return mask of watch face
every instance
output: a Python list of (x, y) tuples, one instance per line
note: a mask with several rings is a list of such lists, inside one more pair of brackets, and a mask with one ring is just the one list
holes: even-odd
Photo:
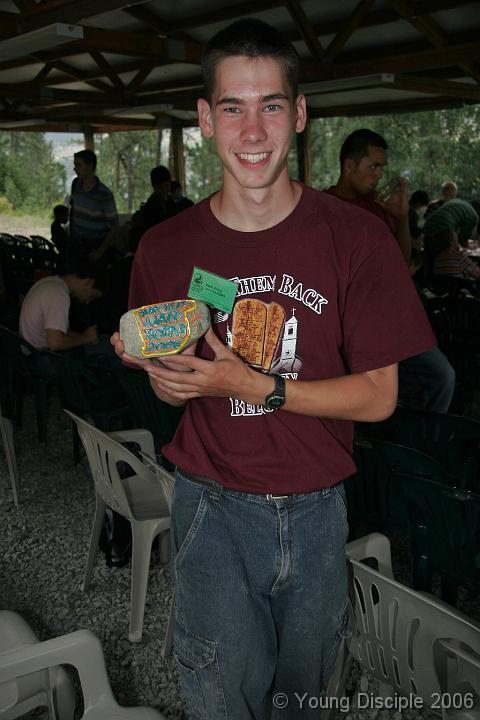
[(274, 396), (269, 398), (267, 402), (267, 407), (270, 409), (275, 409), (283, 406), (283, 405), (285, 401), (283, 397), (274, 395)]

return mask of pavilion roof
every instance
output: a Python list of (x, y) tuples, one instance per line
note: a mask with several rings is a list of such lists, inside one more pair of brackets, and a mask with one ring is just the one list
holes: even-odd
[(196, 124), (196, 98), (201, 94), (200, 63), (204, 43), (216, 31), (239, 17), (252, 16), (265, 20), (285, 32), (294, 43), (301, 57), (301, 90), (306, 93), (310, 117), (369, 114), (453, 107), (480, 102), (480, 3), (449, 0), (249, 0), (84, 0), (0, 0), (0, 129), (56, 131), (112, 131), (170, 126), (174, 117), (179, 125)]

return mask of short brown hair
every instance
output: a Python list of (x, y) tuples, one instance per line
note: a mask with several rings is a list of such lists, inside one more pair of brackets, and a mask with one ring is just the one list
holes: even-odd
[(202, 73), (205, 91), (205, 97), (210, 104), (213, 94), (218, 64), (227, 57), (246, 56), (252, 59), (266, 57), (270, 57), (277, 60), (282, 67), (289, 87), (292, 93), (292, 102), (296, 99), (298, 92), (299, 58), (298, 54), (292, 43), (277, 30), (265, 22), (252, 18), (247, 18), (236, 21), (213, 36), (207, 44), (204, 51), (202, 62)]

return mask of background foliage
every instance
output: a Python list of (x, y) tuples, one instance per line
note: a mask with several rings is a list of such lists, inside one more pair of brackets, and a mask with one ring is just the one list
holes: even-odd
[[(385, 175), (400, 173), (409, 180), (411, 190), (424, 189), (435, 197), (443, 180), (454, 179), (459, 185), (459, 195), (467, 200), (480, 197), (480, 105), (451, 110), (354, 118), (326, 118), (311, 122), (313, 185), (322, 189), (336, 182), (339, 174), (338, 157), (341, 144), (350, 132), (361, 127), (367, 127), (384, 135), (389, 145), (389, 166)], [(62, 164), (55, 161), (52, 147), (41, 134), (0, 132), (0, 212), (30, 213), (39, 212), (50, 215), (53, 206), (62, 201), (67, 190), (65, 170)], [(171, 165), (170, 131), (165, 130), (108, 134), (95, 137), (99, 176), (114, 192), (119, 212), (133, 212), (151, 193), (149, 177), (150, 169), (157, 164)], [(186, 173), (186, 194), (195, 202), (209, 195), (221, 185), (221, 168), (212, 143), (201, 139), (198, 128), (184, 130)], [(293, 177), (297, 176), (296, 152), (293, 146), (289, 159), (289, 168)]]
[(55, 161), (51, 144), (45, 141), (44, 136), (38, 133), (26, 133), (0, 132), (0, 206), (3, 212), (10, 210), (22, 211), (27, 214), (43, 209), (49, 210), (56, 204), (64, 201), (66, 174), (63, 165)]

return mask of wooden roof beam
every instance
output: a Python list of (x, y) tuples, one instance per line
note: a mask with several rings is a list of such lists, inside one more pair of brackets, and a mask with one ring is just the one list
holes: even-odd
[(146, 0), (83, 0), (79, 2), (75, 0), (48, 0), (36, 5), (32, 10), (24, 13), (18, 25), (18, 32), (28, 32), (56, 22), (61, 22), (69, 24), (75, 24), (94, 16), (110, 11), (118, 10), (144, 2)]
[(342, 28), (337, 33), (326, 49), (323, 60), (327, 60), (332, 61), (338, 55), (354, 32), (360, 25), (362, 21), (374, 5), (375, 0), (360, 0), (352, 14)]
[(134, 92), (138, 91), (141, 87), (143, 83), (155, 67), (155, 63), (150, 62), (142, 65), (138, 71), (134, 76), (127, 86), (129, 91)]
[(124, 90), (125, 87), (124, 84), (118, 75), (104, 57), (101, 52), (93, 51), (91, 50), (89, 53), (92, 58), (98, 66), (110, 80), (113, 86), (118, 88), (120, 90)]
[(415, 77), (403, 75), (397, 75), (393, 84), (387, 86), (402, 90), (413, 91), (464, 99), (480, 102), (480, 89), (477, 85), (463, 82), (440, 80), (436, 80), (429, 77)]
[(460, 107), (473, 102), (463, 100), (440, 96), (436, 98), (419, 98), (407, 100), (396, 100), (374, 103), (367, 105), (365, 103), (339, 106), (327, 106), (320, 108), (308, 108), (308, 113), (311, 118), (350, 116), (383, 115), (389, 113), (424, 111)]
[(52, 67), (64, 72), (67, 77), (62, 78), (61, 82), (56, 78), (52, 79), (52, 84), (56, 85), (60, 84), (71, 83), (72, 79), (81, 81), (96, 88), (102, 92), (111, 92), (111, 87), (104, 83), (95, 79), (101, 71), (97, 71), (91, 78), (90, 73), (83, 71), (77, 69), (65, 62), (57, 60), (52, 63)]
[[(437, 48), (447, 47), (447, 40), (445, 34), (442, 29), (434, 19), (427, 16), (419, 17), (416, 14), (415, 7), (411, 8), (410, 4), (404, 0), (388, 0), (390, 5), (407, 21), (424, 36)], [(466, 63), (460, 62), (459, 65), (467, 74), (474, 78), (477, 82), (480, 81), (480, 76), (471, 63)]]
[(308, 19), (299, 1), (297, 0), (285, 0), (285, 5), (298, 28), (313, 58), (321, 62), (324, 56), (324, 50), (312, 25)]

